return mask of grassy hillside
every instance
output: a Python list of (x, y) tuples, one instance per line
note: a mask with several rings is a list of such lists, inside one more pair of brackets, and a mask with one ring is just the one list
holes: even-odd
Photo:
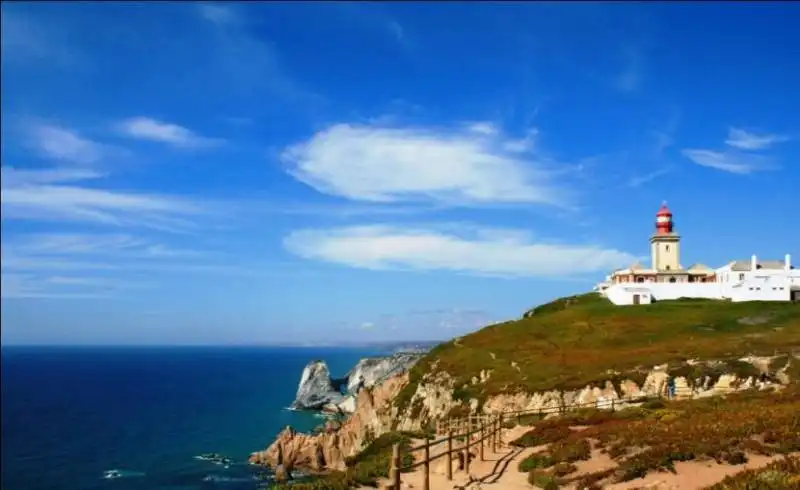
[[(400, 406), (407, 404), (424, 374), (445, 371), (457, 379), (455, 397), (465, 400), (472, 398), (484, 399), (489, 395), (518, 391), (534, 392), (543, 390), (580, 388), (590, 383), (621, 379), (613, 373), (626, 373), (625, 377), (643, 382), (644, 371), (655, 365), (668, 362), (678, 364), (687, 359), (731, 359), (725, 370), (752, 374), (753, 367), (735, 361), (736, 357), (752, 353), (766, 355), (800, 349), (800, 304), (765, 302), (734, 303), (718, 301), (689, 299), (626, 307), (616, 306), (596, 293), (560, 299), (530, 310), (522, 319), (489, 326), (477, 332), (437, 346), (411, 370), (411, 382), (395, 402)], [(493, 370), (488, 382), (474, 385), (469, 382), (483, 370)]]

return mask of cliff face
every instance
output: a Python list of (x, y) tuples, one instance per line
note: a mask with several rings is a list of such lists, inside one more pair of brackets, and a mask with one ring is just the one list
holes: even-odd
[(409, 380), (407, 374), (401, 374), (388, 379), (373, 389), (362, 389), (357, 396), (354, 413), (336, 430), (330, 430), (314, 435), (298, 433), (290, 427), (285, 428), (278, 436), (275, 442), (266, 449), (252, 454), (249, 460), (254, 463), (275, 466), (278, 460), (279, 446), (283, 447), (284, 460), (297, 467), (311, 468), (315, 470), (328, 469), (343, 469), (345, 458), (356, 454), (363, 448), (371, 437), (375, 437), (392, 430), (392, 401)]
[[(334, 380), (331, 376), (327, 364), (323, 361), (312, 361), (305, 368), (302, 374), (295, 401), (290, 406), (295, 409), (314, 410), (322, 410), (332, 412), (352, 413), (356, 411), (356, 397), (362, 390), (372, 388), (389, 378), (406, 372), (422, 357), (423, 353), (399, 353), (386, 357), (366, 358), (361, 360), (343, 379)], [(340, 390), (341, 386), (346, 386), (347, 396), (343, 395)]]
[(421, 353), (398, 353), (391, 356), (383, 358), (370, 358), (362, 359), (347, 375), (347, 392), (350, 394), (357, 394), (362, 388), (371, 388), (379, 384), (384, 380), (388, 378), (407, 371), (419, 360), (422, 355)]
[(322, 361), (312, 361), (304, 368), (298, 388), (296, 398), (291, 407), (295, 409), (299, 409), (318, 410), (322, 409), (335, 410), (336, 406), (344, 401), (344, 396), (341, 394), (337, 385), (332, 379), (326, 363)]
[[(345, 458), (356, 454), (365, 446), (369, 439), (393, 430), (417, 431), (432, 421), (445, 418), (452, 409), (463, 404), (453, 396), (457, 388), (447, 374), (440, 373), (421, 380), (409, 402), (399, 411), (394, 399), (408, 383), (408, 374), (394, 376), (373, 389), (362, 390), (357, 397), (355, 411), (339, 430), (317, 435), (298, 434), (290, 428), (285, 429), (268, 449), (251, 455), (251, 462), (274, 465), (277, 459), (279, 445), (283, 445), (285, 458), (298, 466), (316, 469), (343, 469)], [(607, 382), (602, 386), (587, 386), (578, 390), (554, 390), (535, 393), (510, 393), (489, 397), (479, 409), (484, 412), (549, 409), (556, 407), (569, 407), (577, 404), (609, 408), (613, 399), (615, 408), (623, 408), (637, 398), (666, 394), (670, 375), (666, 365), (652, 367), (641, 384), (628, 380), (622, 380), (617, 385)], [(775, 384), (754, 376), (742, 377), (732, 374), (723, 374), (717, 378), (705, 377), (692, 379), (682, 376), (673, 377), (678, 397), (687, 398), (706, 397), (754, 388), (760, 389)], [(773, 373), (767, 371), (771, 358), (747, 358), (742, 361), (759, 367), (770, 378), (784, 383), (789, 381), (786, 372), (790, 364), (800, 359), (791, 359), (784, 367)], [(482, 372), (480, 378), (473, 378), (473, 384), (488, 382), (492, 372)], [(469, 400), (470, 409), (478, 410), (478, 400)]]

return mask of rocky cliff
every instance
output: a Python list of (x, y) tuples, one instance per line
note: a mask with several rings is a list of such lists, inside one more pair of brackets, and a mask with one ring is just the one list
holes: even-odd
[(343, 381), (334, 381), (331, 377), (327, 364), (323, 361), (316, 360), (308, 363), (303, 371), (297, 392), (295, 401), (291, 404), (291, 408), (295, 409), (314, 410), (323, 410), (336, 411), (338, 405), (345, 401), (340, 389)]
[(274, 466), (278, 463), (279, 447), (283, 447), (283, 461), (294, 467), (309, 468), (314, 470), (331, 469), (343, 469), (345, 458), (354, 455), (374, 437), (392, 430), (392, 401), (408, 381), (408, 374), (401, 374), (386, 380), (377, 387), (360, 390), (356, 398), (355, 410), (338, 429), (330, 428), (321, 433), (313, 435), (300, 433), (287, 426), (278, 436), (275, 442), (268, 449), (251, 454), (250, 462)]
[[(335, 379), (331, 377), (328, 366), (324, 361), (316, 360), (309, 363), (303, 371), (295, 400), (291, 405), (292, 409), (313, 410), (321, 410), (330, 412), (353, 413), (356, 409), (356, 397), (364, 389), (374, 387), (390, 377), (406, 372), (423, 356), (425, 352), (399, 352), (390, 356), (361, 359), (355, 367), (342, 379)], [(346, 395), (342, 393), (342, 387), (346, 387)]]
[[(490, 397), (481, 404), (475, 399), (465, 402), (454, 397), (459, 388), (454, 383), (452, 378), (443, 373), (428, 377), (418, 383), (409, 403), (398, 408), (397, 397), (408, 384), (408, 374), (395, 375), (372, 389), (364, 389), (358, 395), (354, 414), (338, 429), (315, 435), (299, 434), (288, 426), (270, 447), (251, 456), (251, 462), (272, 465), (277, 461), (278, 447), (283, 445), (284, 457), (299, 467), (307, 467), (315, 469), (343, 469), (346, 457), (355, 455), (372, 439), (392, 430), (416, 431), (424, 428), (432, 421), (444, 419), (457, 407), (486, 412), (550, 409), (557, 407), (592, 406), (601, 409), (610, 408), (612, 399), (616, 409), (624, 408), (647, 396), (660, 396), (667, 393), (670, 377), (674, 380), (675, 390), (679, 398), (694, 398), (718, 395), (754, 388), (778, 387), (790, 381), (787, 372), (792, 363), (800, 363), (800, 357), (783, 358), (786, 363), (771, 371), (769, 367), (777, 357), (750, 357), (739, 360), (758, 369), (763, 374), (758, 376), (742, 376), (732, 373), (694, 378), (670, 375), (686, 366), (695, 368), (700, 365), (715, 365), (714, 361), (702, 363), (691, 361), (681, 366), (658, 365), (649, 370), (641, 383), (621, 377), (616, 384), (609, 381), (597, 386), (590, 385), (578, 390), (553, 390), (534, 393), (508, 393)], [(492, 372), (485, 372), (472, 382), (477, 385), (489, 382)]]
[(367, 358), (360, 360), (358, 364), (347, 374), (347, 392), (352, 395), (356, 395), (361, 389), (374, 387), (390, 377), (408, 371), (421, 357), (425, 353), (424, 352), (399, 352), (387, 357)]

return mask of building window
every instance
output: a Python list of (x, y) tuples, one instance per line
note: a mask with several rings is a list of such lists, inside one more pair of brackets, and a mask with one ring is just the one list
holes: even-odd
[(744, 273), (740, 273), (739, 276), (739, 280), (741, 281), (745, 279), (745, 275)]
[(676, 278), (675, 277), (671, 277), (669, 280), (670, 283), (674, 283), (676, 282)]
[(670, 270), (671, 268), (668, 264), (665, 268), (665, 270)]
[(669, 252), (670, 250), (670, 245), (666, 245), (666, 252)]

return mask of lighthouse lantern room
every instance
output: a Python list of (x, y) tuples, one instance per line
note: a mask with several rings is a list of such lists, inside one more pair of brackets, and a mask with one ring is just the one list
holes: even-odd
[(680, 237), (674, 230), (674, 225), (672, 213), (664, 202), (656, 215), (656, 231), (651, 237), (650, 241), (651, 245), (652, 269), (658, 272), (666, 272), (671, 271), (676, 272), (681, 270), (680, 259)]

